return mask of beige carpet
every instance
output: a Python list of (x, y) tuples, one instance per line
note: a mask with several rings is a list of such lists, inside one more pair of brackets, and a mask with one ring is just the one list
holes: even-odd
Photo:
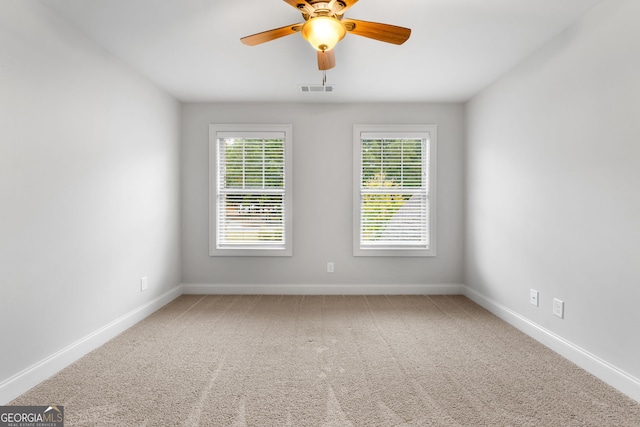
[(640, 404), (631, 400), (461, 296), (182, 296), (140, 323), (11, 403), (15, 405), (65, 405), (66, 425), (107, 426), (487, 426), (640, 426)]

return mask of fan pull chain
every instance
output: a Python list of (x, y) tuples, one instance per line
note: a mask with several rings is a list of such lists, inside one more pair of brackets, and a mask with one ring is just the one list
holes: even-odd
[(326, 70), (323, 70), (323, 75), (322, 84), (323, 88), (326, 84), (327, 79), (326, 74)]

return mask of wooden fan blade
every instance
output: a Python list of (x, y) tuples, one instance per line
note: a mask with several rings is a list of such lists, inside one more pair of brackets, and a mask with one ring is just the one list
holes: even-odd
[(313, 6), (306, 1), (304, 0), (283, 0), (287, 3), (298, 10), (305, 16), (305, 20), (306, 20), (308, 16), (314, 14), (315, 10)]
[(342, 15), (358, 1), (359, 0), (341, 0), (341, 2), (345, 4), (345, 7), (343, 8), (339, 11), (339, 14)]
[(344, 19), (341, 21), (344, 25), (348, 32), (361, 36), (384, 42), (400, 45), (404, 43), (409, 37), (412, 29), (387, 24), (350, 19)]
[(279, 28), (270, 30), (252, 35), (244, 37), (239, 40), (246, 45), (253, 46), (270, 41), (286, 36), (293, 34), (301, 30), (303, 24), (294, 24)]
[(333, 49), (327, 51), (321, 52), (323, 51), (317, 51), (318, 66), (319, 70), (327, 70), (335, 67), (336, 63), (335, 62), (335, 54)]
[(297, 9), (302, 9), (298, 6), (300, 5), (304, 5), (308, 3), (304, 0), (283, 0), (287, 3), (293, 7)]

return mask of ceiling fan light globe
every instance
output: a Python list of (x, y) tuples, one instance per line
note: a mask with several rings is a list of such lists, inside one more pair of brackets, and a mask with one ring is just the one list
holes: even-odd
[(301, 31), (303, 36), (316, 50), (324, 52), (333, 49), (338, 42), (344, 38), (346, 30), (343, 24), (338, 20), (332, 17), (324, 16), (319, 16), (310, 19), (304, 24)]

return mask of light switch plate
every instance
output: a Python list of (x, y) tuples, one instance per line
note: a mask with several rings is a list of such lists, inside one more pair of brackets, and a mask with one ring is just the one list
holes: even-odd
[(553, 314), (556, 316), (560, 318), (564, 318), (564, 303), (563, 301), (556, 298), (554, 298), (553, 303)]

